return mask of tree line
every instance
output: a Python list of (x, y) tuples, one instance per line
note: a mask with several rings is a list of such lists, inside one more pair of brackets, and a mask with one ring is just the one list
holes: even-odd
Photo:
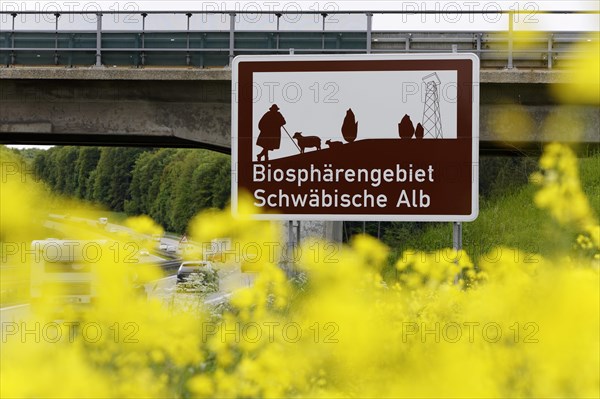
[(33, 168), (38, 177), (45, 181), (54, 192), (103, 205), (116, 212), (124, 212), (130, 215), (147, 214), (169, 231), (184, 232), (191, 217), (204, 208), (222, 208), (228, 203), (230, 196), (230, 156), (203, 149), (158, 149), (115, 147), (92, 147), (58, 146), (45, 151), (39, 151), (33, 161)]

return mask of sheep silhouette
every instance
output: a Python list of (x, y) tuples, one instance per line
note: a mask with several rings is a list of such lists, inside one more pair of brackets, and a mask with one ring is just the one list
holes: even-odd
[(316, 136), (302, 136), (302, 132), (297, 132), (293, 134), (293, 138), (297, 140), (302, 154), (304, 153), (306, 148), (310, 148), (314, 147), (318, 150), (322, 149), (321, 148), (321, 139)]
[(329, 148), (337, 148), (342, 146), (344, 144), (340, 141), (334, 141), (328, 140), (325, 142)]

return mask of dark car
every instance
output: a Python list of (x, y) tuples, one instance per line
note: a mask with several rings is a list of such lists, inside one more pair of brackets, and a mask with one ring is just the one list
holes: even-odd
[(189, 275), (193, 273), (198, 273), (202, 269), (212, 269), (212, 263), (208, 261), (184, 261), (180, 266), (177, 272), (177, 282), (183, 282)]
[(216, 292), (219, 288), (219, 277), (217, 271), (213, 267), (211, 262), (207, 261), (186, 261), (181, 264), (177, 273), (177, 280), (178, 290), (183, 291)]

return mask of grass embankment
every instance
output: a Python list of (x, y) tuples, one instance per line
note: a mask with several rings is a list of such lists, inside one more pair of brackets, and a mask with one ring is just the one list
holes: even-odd
[[(526, 253), (529, 261), (535, 262), (541, 256), (546, 257), (568, 253), (575, 243), (578, 232), (566, 230), (551, 219), (546, 212), (537, 208), (533, 200), (537, 187), (533, 184), (509, 184), (510, 180), (504, 176), (501, 183), (495, 182), (493, 192), (486, 198), (480, 199), (480, 212), (478, 218), (473, 222), (463, 224), (463, 247), (475, 262), (483, 256), (493, 259), (500, 255), (497, 251), (499, 247), (515, 249), (511, 253), (518, 257), (516, 249)], [(394, 264), (404, 250), (432, 251), (452, 246), (452, 223), (438, 223), (422, 224), (416, 227), (406, 223), (402, 223), (397, 226), (394, 238), (386, 240), (392, 248), (389, 268), (383, 272), (385, 277), (392, 277), (395, 273)], [(600, 153), (578, 160), (582, 187), (596, 215), (600, 215)]]
[(101, 218), (102, 217), (107, 217), (109, 223), (119, 224), (123, 224), (123, 222), (127, 219), (128, 215), (124, 212), (105, 211), (107, 212), (101, 212), (102, 214)]

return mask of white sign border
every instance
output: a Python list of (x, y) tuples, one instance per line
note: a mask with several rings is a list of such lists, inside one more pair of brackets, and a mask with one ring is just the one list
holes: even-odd
[(237, 93), (239, 93), (238, 80), (239, 64), (243, 62), (313, 61), (406, 60), (469, 60), (473, 61), (472, 76), (472, 156), (471, 213), (467, 215), (452, 215), (418, 214), (406, 215), (384, 214), (337, 214), (333, 215), (321, 214), (256, 213), (251, 216), (257, 220), (298, 220), (349, 221), (384, 221), (407, 222), (467, 222), (474, 221), (479, 213), (479, 139), (480, 61), (475, 53), (428, 53), (426, 54), (371, 54), (349, 55), (241, 55), (234, 58), (232, 64), (231, 127), (231, 210), (234, 216), (238, 214), (238, 143)]

